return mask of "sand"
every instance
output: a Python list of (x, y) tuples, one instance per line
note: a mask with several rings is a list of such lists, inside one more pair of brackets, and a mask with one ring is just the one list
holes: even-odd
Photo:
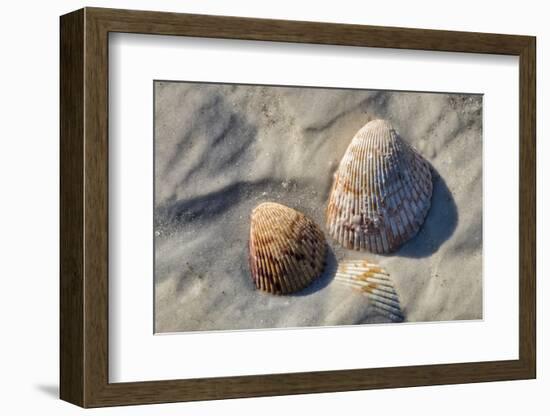
[[(389, 318), (377, 312), (365, 296), (333, 281), (336, 264), (343, 259), (369, 259), (381, 265), (391, 274), (406, 322), (419, 322), (482, 319), (482, 96), (473, 95), (229, 85), (170, 82), (155, 82), (155, 332), (170, 332), (364, 324), (391, 322)], [(255, 290), (248, 267), (249, 214), (255, 206), (264, 201), (275, 201), (302, 211), (325, 229), (324, 215), (334, 172), (354, 133), (372, 118), (388, 119), (404, 139), (415, 147), (432, 164), (434, 189), (431, 209), (418, 235), (389, 256), (344, 250), (329, 238), (328, 265), (322, 276), (302, 292), (288, 296), (274, 296)]]

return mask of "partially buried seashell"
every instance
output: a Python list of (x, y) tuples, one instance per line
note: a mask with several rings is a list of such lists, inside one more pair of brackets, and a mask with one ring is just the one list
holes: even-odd
[(394, 251), (418, 232), (429, 210), (432, 191), (432, 179), (429, 164), (416, 150), (404, 141), (386, 120), (375, 120), (368, 123), (356, 133), (345, 153), (335, 174), (327, 211), (327, 227), (331, 236), (347, 249), (364, 250), (376, 253), (386, 253)]
[(374, 307), (380, 313), (388, 318), (393, 322), (400, 322), (404, 321), (404, 316), (401, 309), (399, 299), (389, 275), (383, 268), (366, 260), (348, 261), (340, 262), (335, 276), (335, 280), (359, 291), (364, 294), (371, 300)]
[(260, 204), (252, 211), (251, 218), (249, 246), (249, 265), (253, 280), (258, 289), (275, 294), (289, 294), (300, 290), (310, 285), (313, 280), (320, 276), (324, 268), (327, 247), (325, 238), (323, 233), (315, 223), (298, 211), (277, 203), (268, 202)]

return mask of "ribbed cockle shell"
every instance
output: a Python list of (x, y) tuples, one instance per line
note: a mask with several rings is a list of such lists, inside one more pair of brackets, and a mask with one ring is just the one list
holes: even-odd
[(331, 236), (347, 249), (364, 250), (376, 253), (388, 253), (394, 251), (402, 244), (417, 234), (429, 210), (432, 191), (432, 179), (429, 164), (416, 150), (404, 141), (386, 120), (375, 120), (368, 123), (356, 133), (344, 155), (336, 172), (327, 210), (327, 227)]
[(268, 202), (260, 204), (252, 211), (251, 218), (249, 249), (249, 262), (251, 274), (256, 287), (260, 290), (275, 294), (289, 294), (300, 290), (310, 285), (312, 281), (321, 275), (325, 265), (325, 259), (327, 247), (323, 233), (316, 224), (300, 212), (280, 204)]
[(360, 260), (358, 261), (343, 261), (339, 263), (335, 278), (336, 281), (351, 287), (365, 295), (372, 303), (374, 307), (378, 312), (387, 317), (393, 322), (401, 322), (405, 319), (401, 309), (399, 299), (390, 276), (382, 267), (367, 260)]

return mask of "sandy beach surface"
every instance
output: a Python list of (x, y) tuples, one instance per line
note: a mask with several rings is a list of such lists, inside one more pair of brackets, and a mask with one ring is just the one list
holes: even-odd
[[(389, 318), (378, 312), (365, 296), (333, 280), (337, 262), (346, 259), (370, 259), (389, 271), (399, 297), (405, 322), (482, 319), (482, 95), (470, 95), (209, 84), (156, 81), (155, 86), (155, 332), (170, 332), (361, 324), (391, 322)], [(249, 212), (259, 203), (267, 201), (279, 202), (302, 212), (318, 223), (325, 232), (325, 212), (334, 172), (353, 136), (366, 122), (374, 118), (387, 119), (405, 140), (416, 148), (432, 165), (434, 187), (431, 208), (419, 233), (394, 254), (380, 255), (343, 249), (327, 236), (329, 245), (328, 262), (324, 274), (303, 291), (289, 296), (274, 296), (255, 290), (248, 267)]]

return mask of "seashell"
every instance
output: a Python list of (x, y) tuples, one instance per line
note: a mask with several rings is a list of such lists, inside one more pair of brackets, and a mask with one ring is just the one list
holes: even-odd
[(268, 202), (260, 204), (252, 211), (251, 218), (249, 249), (249, 264), (252, 277), (257, 289), (275, 294), (289, 294), (305, 288), (315, 279), (321, 275), (325, 266), (325, 261), (327, 246), (324, 234), (314, 222), (298, 211), (277, 203)]
[(383, 268), (366, 260), (360, 261), (345, 261), (340, 263), (336, 272), (335, 280), (348, 286), (366, 295), (372, 302), (374, 308), (393, 322), (400, 322), (404, 321), (404, 316), (401, 309), (399, 299), (389, 275)]
[(345, 153), (335, 174), (327, 211), (326, 223), (330, 235), (344, 247), (357, 250), (365, 250), (376, 253), (388, 253), (394, 251), (417, 233), (424, 221), (430, 207), (432, 191), (432, 179), (429, 164), (416, 150), (404, 141), (386, 120), (372, 120), (356, 133)]

